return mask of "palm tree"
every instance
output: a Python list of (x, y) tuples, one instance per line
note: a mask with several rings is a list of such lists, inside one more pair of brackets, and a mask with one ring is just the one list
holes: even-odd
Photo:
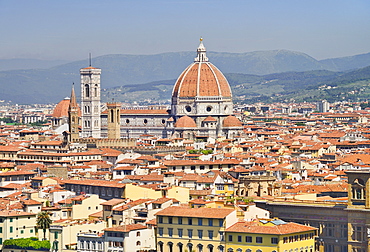
[(43, 231), (44, 236), (43, 240), (46, 240), (46, 230), (50, 228), (50, 223), (51, 225), (52, 221), (50, 218), (50, 214), (48, 212), (42, 211), (44, 212), (39, 212), (37, 216), (37, 227), (38, 229), (42, 229)]

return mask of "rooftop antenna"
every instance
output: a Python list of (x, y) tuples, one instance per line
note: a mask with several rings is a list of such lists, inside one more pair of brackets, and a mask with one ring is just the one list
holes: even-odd
[(91, 57), (91, 53), (89, 53), (89, 67), (93, 66), (92, 65), (91, 61), (92, 61)]

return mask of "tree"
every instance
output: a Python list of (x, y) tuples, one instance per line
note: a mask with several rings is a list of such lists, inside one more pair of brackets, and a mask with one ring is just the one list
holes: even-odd
[(52, 221), (50, 218), (50, 214), (47, 212), (43, 211), (43, 212), (38, 213), (37, 218), (37, 227), (38, 229), (42, 229), (44, 235), (43, 240), (46, 240), (46, 230), (50, 228), (50, 223), (51, 225)]

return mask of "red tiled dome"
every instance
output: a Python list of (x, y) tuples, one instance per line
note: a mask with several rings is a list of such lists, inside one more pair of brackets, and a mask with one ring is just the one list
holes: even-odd
[(194, 120), (188, 116), (183, 116), (176, 122), (175, 127), (183, 128), (187, 127), (185, 128), (192, 128), (196, 127), (196, 124)]
[(58, 103), (53, 112), (52, 117), (58, 118), (63, 117), (68, 117), (68, 110), (70, 102), (70, 98), (64, 98), (63, 100)]
[(177, 81), (174, 87), (172, 96), (177, 97), (185, 97), (208, 96), (216, 96), (231, 97), (231, 90), (229, 85), (226, 79), (222, 73), (212, 63), (208, 62), (195, 62), (185, 69), (185, 70), (180, 76)]
[(201, 38), (201, 42), (197, 50), (198, 55), (194, 62), (183, 71), (177, 80), (173, 90), (172, 96), (175, 97), (185, 97), (183, 98), (191, 97), (191, 98), (195, 97), (204, 96), (231, 97), (232, 95), (230, 87), (227, 80), (218, 68), (208, 61), (206, 54), (206, 50), (203, 44)]
[[(54, 109), (52, 116), (53, 117), (55, 118), (68, 117), (68, 110), (70, 102), (70, 98), (66, 97), (66, 98), (59, 102)], [(79, 116), (81, 116), (81, 112), (79, 108), (78, 115)]]
[(207, 118), (202, 121), (204, 122), (217, 122), (217, 120), (211, 116), (208, 116)]
[(234, 116), (230, 116), (232, 115), (228, 116), (224, 119), (223, 123), (223, 127), (242, 127), (242, 124), (240, 120)]

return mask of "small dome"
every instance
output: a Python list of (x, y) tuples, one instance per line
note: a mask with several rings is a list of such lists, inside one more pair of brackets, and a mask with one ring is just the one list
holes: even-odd
[(242, 123), (239, 119), (234, 116), (230, 116), (232, 115), (228, 116), (224, 119), (223, 123), (223, 127), (242, 127)]
[(207, 118), (202, 121), (204, 122), (217, 122), (217, 120), (211, 116), (208, 116)]
[(182, 128), (192, 128), (196, 127), (196, 124), (194, 120), (188, 116), (183, 116), (176, 122), (175, 127)]

